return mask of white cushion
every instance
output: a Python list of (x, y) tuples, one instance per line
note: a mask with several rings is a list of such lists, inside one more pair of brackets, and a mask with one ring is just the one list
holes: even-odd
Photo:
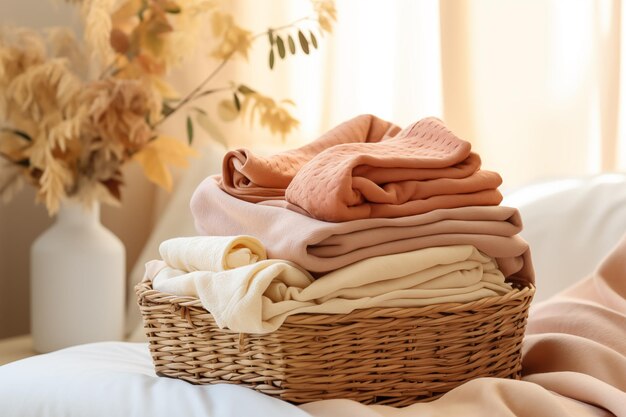
[(180, 416), (189, 417), (215, 417), (276, 416), (302, 417), (310, 415), (293, 405), (240, 386), (226, 384), (197, 386), (174, 379), (156, 377), (147, 345), (142, 343), (106, 342), (78, 346), (8, 364), (0, 367), (0, 417), (120, 417), (133, 416), (168, 417)]
[(626, 232), (626, 174), (604, 174), (585, 178), (571, 178), (547, 181), (523, 187), (506, 195), (502, 204), (520, 208), (525, 230), (520, 234), (529, 242), (536, 274), (537, 291), (534, 302), (542, 301), (589, 274)]

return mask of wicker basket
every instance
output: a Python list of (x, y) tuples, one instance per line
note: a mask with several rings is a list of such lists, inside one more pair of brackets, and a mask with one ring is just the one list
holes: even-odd
[(136, 289), (153, 360), (158, 375), (181, 379), (196, 384), (229, 383), (240, 384), (293, 403), (304, 403), (323, 399), (344, 398), (367, 404), (377, 403), (398, 406), (434, 399), (468, 380), (479, 377), (519, 378), (521, 369), (521, 347), (529, 305), (535, 290), (533, 286), (516, 289), (502, 296), (490, 297), (467, 303), (449, 303), (417, 308), (375, 308), (360, 310), (344, 315), (301, 314), (292, 316), (275, 332), (263, 335), (241, 334), (219, 328), (197, 298), (173, 296), (153, 290), (150, 282), (141, 282)]

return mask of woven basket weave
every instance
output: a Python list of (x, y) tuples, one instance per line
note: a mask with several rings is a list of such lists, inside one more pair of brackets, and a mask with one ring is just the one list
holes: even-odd
[(150, 282), (140, 282), (136, 290), (157, 375), (181, 379), (196, 384), (231, 383), (240, 384), (293, 403), (303, 403), (325, 399), (346, 398), (366, 404), (409, 405), (416, 402), (434, 399), (468, 380), (479, 377), (519, 378), (521, 369), (521, 344), (524, 333), (529, 305), (535, 290), (533, 286), (516, 289), (502, 296), (490, 297), (467, 303), (448, 303), (416, 308), (375, 308), (359, 310), (343, 315), (302, 314), (290, 316), (276, 332), (261, 335), (237, 333), (219, 328), (197, 298), (173, 296), (153, 290)]

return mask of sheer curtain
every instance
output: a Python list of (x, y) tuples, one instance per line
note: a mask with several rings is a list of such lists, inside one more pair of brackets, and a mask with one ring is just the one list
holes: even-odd
[(512, 187), (543, 178), (570, 175), (581, 175), (624, 168), (624, 158), (619, 160), (618, 151), (625, 141), (618, 136), (620, 100), (621, 13), (619, 1), (571, 1), (561, 0), (520, 2), (507, 0), (450, 1), (442, 0), (441, 5), (441, 19), (444, 104), (444, 115), (447, 123), (463, 137), (470, 139), (483, 157), (484, 165), (503, 174), (505, 187)]
[[(312, 139), (338, 123), (360, 113), (372, 113), (403, 125), (429, 115), (441, 117), (460, 136), (470, 141), (482, 156), (485, 167), (503, 173), (505, 187), (514, 187), (538, 179), (568, 175), (581, 175), (625, 168), (626, 153), (620, 121), (626, 116), (619, 104), (625, 90), (620, 85), (622, 48), (621, 9), (619, 0), (531, 0), (522, 2), (514, 0), (393, 0), (337, 0), (338, 19), (332, 36), (323, 38), (319, 51), (278, 62), (273, 72), (267, 68), (267, 47), (261, 43), (256, 45), (248, 62), (233, 63), (227, 74), (250, 83), (277, 98), (292, 98), (296, 103), (295, 113), (301, 122), (300, 130), (282, 142), (259, 129), (233, 124), (221, 126), (230, 146), (295, 146)], [(274, 0), (270, 9), (265, 2), (239, 0), (232, 3), (232, 11), (243, 25), (257, 30), (287, 22), (310, 12), (309, 1)]]
[(513, 0), (367, 1), (355, 2), (338, 0), (339, 21), (322, 69), (326, 75), (325, 94), (320, 104), (324, 112), (319, 127), (327, 128), (355, 113), (372, 112), (402, 125), (428, 115), (440, 116), (460, 136), (470, 141), (482, 157), (484, 167), (502, 173), (505, 189), (542, 179), (570, 175), (583, 175), (626, 168), (626, 144), (620, 131), (620, 121), (626, 120), (619, 103), (625, 87), (620, 88), (622, 38), (620, 1)]

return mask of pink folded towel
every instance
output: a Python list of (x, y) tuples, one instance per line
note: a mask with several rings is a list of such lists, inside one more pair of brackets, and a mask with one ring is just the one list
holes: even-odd
[(307, 270), (316, 273), (329, 272), (361, 260), (375, 256), (399, 253), (435, 246), (469, 244), (496, 260), (501, 271), (510, 281), (533, 282), (534, 276), (528, 244), (518, 235), (522, 227), (518, 211), (514, 208), (499, 206), (476, 206), (435, 210), (424, 214), (393, 218), (380, 218), (362, 219), (338, 223), (322, 221), (285, 208), (286, 201), (271, 201), (255, 204), (238, 199), (224, 192), (218, 185), (220, 176), (206, 178), (195, 191), (191, 201), (191, 208), (198, 234), (221, 236), (248, 234), (256, 237), (267, 247), (268, 257), (293, 261)]

